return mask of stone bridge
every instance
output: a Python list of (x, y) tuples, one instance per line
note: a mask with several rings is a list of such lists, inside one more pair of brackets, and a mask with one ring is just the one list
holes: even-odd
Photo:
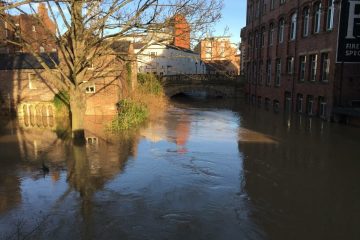
[(170, 75), (164, 76), (160, 79), (164, 88), (166, 96), (171, 97), (181, 93), (186, 93), (198, 91), (206, 92), (208, 96), (215, 97), (234, 98), (243, 96), (244, 82), (240, 76), (209, 75)]

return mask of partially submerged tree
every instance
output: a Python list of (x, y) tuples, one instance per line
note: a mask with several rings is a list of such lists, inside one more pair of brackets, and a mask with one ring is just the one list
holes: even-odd
[[(86, 105), (85, 89), (93, 82), (108, 76), (108, 74), (114, 75), (114, 67), (109, 69), (110, 64), (101, 61), (111, 55), (128, 61), (127, 53), (114, 51), (114, 42), (135, 39), (139, 36), (149, 35), (146, 41), (150, 42), (153, 37), (161, 32), (171, 31), (174, 23), (170, 19), (179, 14), (186, 18), (190, 25), (192, 38), (199, 38), (207, 31), (210, 25), (220, 18), (220, 12), (222, 5), (221, 0), (32, 0), (9, 0), (0, 6), (0, 17), (12, 29), (16, 30), (17, 22), (7, 16), (26, 15), (34, 17), (38, 24), (42, 26), (46, 37), (40, 52), (38, 40), (30, 38), (28, 34), (18, 31), (16, 40), (7, 39), (7, 43), (16, 46), (22, 51), (33, 55), (51, 77), (45, 79), (59, 91), (63, 91), (69, 93), (69, 99), (63, 99), (68, 105), (71, 113), (71, 117), (73, 137), (83, 138), (83, 128)], [(55, 44), (60, 61), (52, 59), (52, 63), (56, 65), (55, 70), (49, 67), (43, 56), (45, 53), (49, 59), (54, 55), (44, 51), (47, 45)], [(44, 19), (37, 10), (37, 4), (42, 4), (41, 8), (49, 12), (49, 20)], [(89, 69), (98, 68), (98, 71), (89, 71)]]

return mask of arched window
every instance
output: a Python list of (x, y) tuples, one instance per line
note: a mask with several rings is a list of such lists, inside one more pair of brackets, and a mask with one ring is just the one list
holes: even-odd
[(297, 13), (295, 13), (291, 15), (291, 19), (290, 32), (290, 40), (294, 40), (296, 39), (297, 23)]
[(316, 4), (315, 2), (314, 9), (314, 33), (319, 33), (321, 28), (321, 2), (317, 2)]
[(284, 39), (284, 33), (285, 23), (284, 19), (282, 19), (279, 21), (278, 32), (278, 39), (279, 43), (283, 43)]
[(327, 30), (331, 30), (333, 29), (334, 17), (334, 0), (328, 0), (327, 17)]
[(309, 29), (310, 13), (309, 8), (305, 8), (303, 11), (303, 32), (302, 30), (303, 37), (307, 37), (309, 34)]

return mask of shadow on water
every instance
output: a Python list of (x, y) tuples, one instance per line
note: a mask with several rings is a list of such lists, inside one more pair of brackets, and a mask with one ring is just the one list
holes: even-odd
[(266, 232), (269, 239), (359, 239), (360, 233), (358, 226), (360, 219), (360, 189), (358, 185), (360, 181), (360, 138), (360, 129), (326, 122), (313, 118), (308, 118), (302, 115), (279, 115), (260, 110), (254, 109), (245, 104), (240, 111), (240, 127), (259, 134), (274, 141), (264, 141), (264, 138), (253, 138), (253, 141), (248, 141), (245, 136), (240, 133), (239, 138), (239, 150), (244, 156), (244, 169), (246, 182), (245, 189), (249, 195), (255, 208), (254, 216)]

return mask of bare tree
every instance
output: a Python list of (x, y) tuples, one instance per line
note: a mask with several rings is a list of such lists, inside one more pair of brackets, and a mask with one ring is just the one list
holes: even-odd
[[(220, 18), (220, 12), (222, 5), (221, 0), (32, 0), (10, 0), (0, 7), (0, 16), (11, 28), (16, 29), (16, 23), (6, 16), (11, 15), (31, 15), (45, 30), (47, 35), (45, 45), (55, 43), (60, 61), (52, 58), (53, 54), (47, 54), (56, 68), (52, 69), (44, 59), (43, 54), (39, 51), (38, 46), (27, 34), (17, 33), (18, 40), (14, 41), (8, 40), (8, 44), (20, 47), (23, 51), (32, 54), (51, 77), (45, 79), (58, 90), (68, 92), (70, 97), (68, 103), (71, 114), (73, 138), (83, 138), (83, 128), (86, 105), (85, 89), (90, 83), (109, 75), (116, 76), (116, 66), (113, 65), (113, 61), (98, 61), (110, 57), (126, 59), (128, 53), (114, 51), (114, 43), (143, 35), (155, 35), (161, 32), (170, 31), (172, 24), (171, 17), (181, 13), (189, 22), (193, 39), (200, 38), (216, 20)], [(44, 20), (35, 9), (37, 4), (46, 5), (53, 26), (49, 28), (49, 22)], [(89, 66), (93, 66), (95, 62), (101, 62), (100, 66), (96, 66), (98, 71), (89, 72)]]

